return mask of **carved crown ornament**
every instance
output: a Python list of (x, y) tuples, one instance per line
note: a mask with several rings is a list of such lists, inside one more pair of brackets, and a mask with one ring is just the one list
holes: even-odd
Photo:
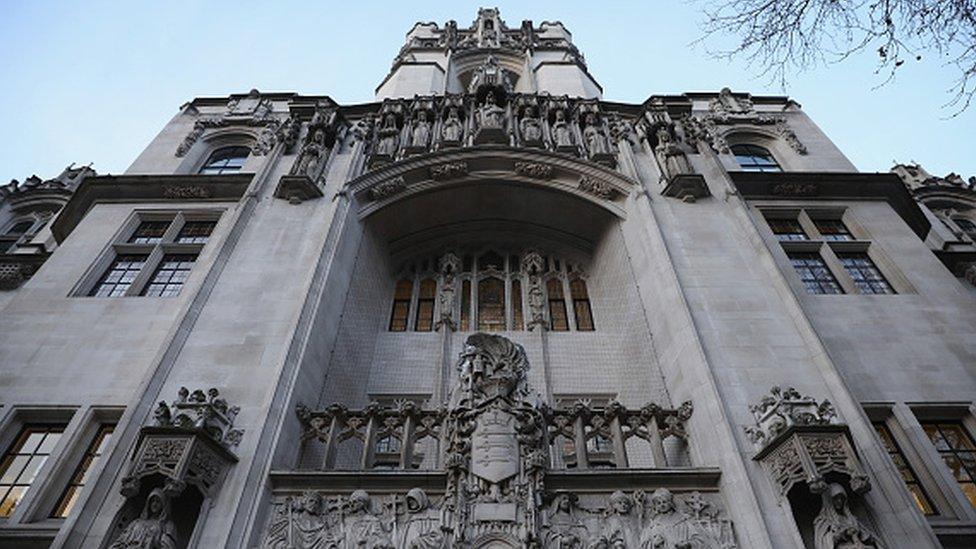
[(529, 364), (524, 348), (503, 336), (477, 333), (468, 337), (457, 361), (455, 386), (440, 406), (433, 408), (408, 399), (354, 409), (336, 403), (318, 411), (299, 405), (296, 411), (302, 427), (302, 455), (318, 457), (321, 471), (348, 470), (409, 473), (417, 470), (437, 472), (445, 482), (433, 495), (418, 487), (380, 498), (359, 488), (346, 495), (326, 495), (311, 490), (300, 496), (287, 492), (276, 496), (262, 547), (277, 547), (286, 542), (295, 547), (345, 546), (394, 547), (481, 547), (494, 540), (506, 547), (594, 547), (623, 542), (630, 547), (660, 539), (678, 545), (696, 540), (700, 547), (735, 548), (733, 525), (723, 515), (714, 494), (689, 493), (675, 494), (663, 487), (649, 494), (639, 490), (629, 494), (609, 488), (604, 493), (579, 496), (572, 492), (548, 490), (545, 479), (553, 469), (579, 471), (609, 469), (626, 475), (632, 459), (658, 468), (681, 467), (667, 447), (688, 443), (684, 425), (694, 412), (689, 401), (671, 410), (651, 403), (635, 410), (615, 401), (600, 406), (581, 400), (567, 407), (549, 408), (528, 383)]
[(852, 490), (858, 494), (870, 490), (870, 483), (858, 458), (847, 426), (838, 422), (834, 408), (828, 400), (818, 401), (811, 397), (802, 395), (792, 387), (784, 389), (775, 386), (759, 402), (749, 408), (755, 419), (755, 425), (744, 428), (746, 433), (759, 450), (754, 459), (762, 463), (768, 474), (784, 496), (798, 483), (805, 483), (814, 494), (824, 491), (831, 482), (827, 475), (838, 475), (848, 481)]

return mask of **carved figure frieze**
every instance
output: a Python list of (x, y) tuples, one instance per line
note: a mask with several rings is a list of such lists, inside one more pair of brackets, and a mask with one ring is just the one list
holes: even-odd
[(578, 184), (578, 188), (583, 191), (600, 198), (609, 200), (613, 198), (616, 192), (612, 185), (606, 182), (590, 176), (582, 176)]
[(407, 186), (403, 177), (396, 177), (376, 184), (370, 191), (370, 195), (373, 200), (379, 200), (396, 194), (405, 190)]
[(460, 161), (455, 162), (449, 162), (433, 166), (429, 169), (431, 178), (435, 180), (447, 180), (459, 178), (468, 174), (468, 166), (466, 162)]
[[(627, 468), (626, 448), (641, 439), (651, 444), (655, 467), (674, 466), (665, 462), (662, 439), (674, 436), (685, 441), (684, 423), (692, 414), (690, 402), (670, 411), (651, 403), (636, 411), (613, 401), (601, 409), (580, 401), (571, 408), (549, 409), (528, 384), (529, 361), (523, 348), (505, 337), (479, 332), (468, 337), (456, 363), (456, 382), (440, 409), (423, 409), (407, 400), (388, 407), (372, 404), (358, 411), (335, 405), (321, 411), (297, 408), (305, 443), (325, 442), (322, 469), (330, 470), (346, 439), (362, 445), (362, 468), (382, 465), (411, 470), (416, 449), (434, 438), (444, 445), (439, 465), (447, 479), (442, 493), (432, 496), (419, 488), (374, 497), (358, 490), (347, 496), (282, 495), (276, 498), (263, 547), (411, 547), (415, 548), (478, 547), (492, 539), (516, 547), (598, 547), (624, 543), (626, 547), (637, 547), (643, 536), (668, 542), (647, 547), (682, 547), (694, 541), (696, 547), (735, 547), (730, 524), (699, 494), (677, 496), (658, 490), (650, 500), (642, 493), (587, 494), (586, 501), (570, 492), (547, 493), (545, 480), (557, 449), (573, 448), (573, 453), (582, 456), (573, 465), (580, 470), (588, 468), (586, 455), (594, 450), (595, 436), (612, 443), (613, 465), (621, 470)], [(441, 287), (462, 268), (457, 254), (449, 253), (440, 259)], [(540, 278), (544, 272), (544, 260), (537, 252), (523, 256), (524, 271)], [(389, 452), (388, 440), (395, 440), (396, 458), (381, 461), (379, 451)], [(454, 296), (441, 294), (441, 311), (453, 310)]]
[(540, 179), (547, 180), (552, 178), (554, 171), (552, 166), (548, 164), (535, 162), (516, 161), (514, 164), (514, 172), (520, 175), (536, 179)]
[(460, 144), (463, 138), (463, 133), (464, 125), (460, 118), (459, 109), (453, 106), (447, 109), (447, 114), (444, 120), (441, 130), (441, 141), (442, 145), (451, 146), (455, 146)]

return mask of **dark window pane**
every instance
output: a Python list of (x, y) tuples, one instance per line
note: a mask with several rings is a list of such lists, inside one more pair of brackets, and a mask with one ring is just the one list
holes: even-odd
[[(524, 330), (524, 321), (522, 303), (521, 281), (516, 279), (511, 282), (511, 295), (513, 311), (513, 323), (512, 330), (519, 331)], [(516, 262), (511, 264), (517, 266)]]
[(960, 488), (975, 508), (976, 506), (976, 445), (972, 437), (961, 423), (951, 422), (922, 422), (923, 428), (958, 483)]
[(880, 271), (866, 253), (838, 253), (837, 255), (845, 269), (854, 281), (860, 293), (867, 294), (891, 294), (895, 293), (893, 289)]
[(482, 280), (478, 286), (478, 330), (490, 332), (505, 330), (505, 293), (503, 281), (494, 277)]
[(818, 294), (839, 294), (844, 293), (826, 265), (819, 253), (804, 253), (794, 252), (787, 254), (802, 282), (809, 293)]
[(768, 219), (767, 221), (772, 231), (779, 241), (792, 241), (807, 240), (808, 236), (802, 228), (798, 220), (794, 219)]
[(854, 237), (844, 223), (838, 219), (815, 219), (814, 223), (825, 240), (832, 241), (845, 241), (854, 240)]
[(220, 148), (213, 152), (208, 160), (198, 173), (208, 175), (215, 175), (229, 173), (234, 173), (240, 170), (246, 159), (250, 154), (250, 149), (247, 147), (237, 146)]
[(550, 329), (554, 331), (569, 331), (566, 304), (563, 291), (562, 282), (558, 279), (553, 278), (547, 282), (547, 289), (550, 318)]
[(177, 296), (186, 280), (196, 258), (195, 254), (167, 254), (163, 258), (143, 293), (144, 296), (155, 297), (168, 297)]
[(775, 159), (767, 149), (754, 145), (744, 144), (731, 146), (731, 151), (735, 157), (742, 171), (765, 172), (778, 172), (782, 171)]
[(434, 306), (436, 291), (436, 282), (432, 279), (425, 279), (420, 282), (418, 300), (418, 304), (415, 322), (415, 331), (432, 331), (433, 327)]
[(25, 427), (0, 461), (0, 518), (9, 517), (18, 505), (37, 476), (39, 471), (50, 455), (64, 429), (64, 425), (38, 425)]
[(132, 235), (129, 240), (130, 243), (143, 244), (152, 244), (159, 243), (170, 224), (170, 221), (145, 221), (141, 222)]
[(405, 331), (407, 328), (407, 322), (412, 294), (412, 281), (405, 279), (401, 279), (396, 285), (389, 329), (391, 331)]
[(88, 295), (99, 297), (118, 297), (124, 295), (139, 272), (145, 264), (148, 255), (142, 254), (138, 255), (118, 255), (101, 279)]
[(216, 224), (216, 221), (187, 221), (182, 227), (176, 239), (176, 243), (199, 244), (205, 244), (208, 240)]
[(884, 422), (876, 422), (873, 426), (881, 439), (884, 447), (898, 468), (902, 478), (920, 510), (926, 515), (930, 516), (936, 514), (931, 501), (904, 456), (901, 450), (887, 426)]
[(471, 289), (471, 282), (465, 279), (462, 283), (461, 308), (460, 321), (460, 331), (466, 331), (470, 330)]
[(585, 281), (581, 279), (577, 278), (570, 281), (570, 292), (572, 300), (577, 329), (580, 331), (594, 331), (594, 327), (591, 308)]
[(25, 233), (31, 229), (34, 225), (34, 221), (26, 220), (27, 221), (22, 221), (15, 224), (12, 227), (6, 231), (6, 234), (11, 235), (20, 235)]

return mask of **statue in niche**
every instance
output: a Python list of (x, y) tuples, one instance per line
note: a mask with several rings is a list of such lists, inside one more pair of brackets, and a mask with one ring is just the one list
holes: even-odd
[(875, 533), (858, 519), (851, 511), (848, 505), (848, 498), (846, 490), (842, 485), (831, 482), (822, 494), (822, 507), (820, 513), (814, 520), (814, 549), (841, 549), (884, 548), (883, 544)]
[(431, 125), (427, 118), (427, 111), (420, 111), (417, 115), (417, 119), (414, 123), (411, 146), (418, 148), (426, 148), (429, 141), (431, 130)]
[(678, 144), (674, 141), (671, 133), (667, 127), (662, 126), (657, 129), (656, 135), (658, 143), (655, 148), (655, 154), (662, 172), (662, 177), (669, 181), (677, 175), (695, 173), (685, 153)]
[(384, 118), (382, 126), (379, 132), (379, 140), (377, 145), (376, 154), (394, 157), (398, 147), (399, 135), (399, 130), (397, 127), (395, 114), (387, 113)]
[(453, 318), (456, 290), (456, 274), (460, 268), (460, 260), (455, 253), (447, 253), (441, 258), (440, 262), (441, 284), (439, 298), (439, 318), (436, 328), (446, 325), (452, 330), (457, 329)]
[(532, 251), (525, 254), (521, 263), (521, 270), (527, 275), (527, 300), (529, 308), (529, 316), (528, 329), (531, 330), (537, 325), (546, 326), (544, 309), (545, 305), (546, 297), (545, 291), (543, 287), (542, 274), (544, 270), (544, 260), (538, 252)]
[(170, 499), (160, 487), (151, 491), (146, 501), (140, 517), (130, 522), (116, 540), (110, 545), (108, 549), (177, 549), (175, 524), (170, 518)]
[(538, 116), (536, 107), (530, 105), (527, 109), (525, 114), (520, 122), (519, 127), (523, 141), (527, 143), (532, 143), (541, 142), (542, 138), (542, 128)]
[(302, 148), (298, 159), (292, 171), (294, 175), (303, 175), (309, 177), (312, 181), (316, 181), (323, 165), (327, 148), (325, 141), (325, 134), (322, 129), (318, 129), (313, 132), (311, 137)]
[(346, 533), (349, 547), (362, 547), (372, 549), (395, 549), (387, 531), (384, 527), (381, 518), (373, 512), (371, 499), (367, 492), (360, 490), (356, 490), (349, 497), (343, 520), (344, 529)]
[(544, 530), (542, 549), (581, 549), (588, 538), (586, 526), (577, 514), (581, 511), (578, 507), (578, 496), (573, 493), (558, 493), (552, 503), (553, 508), (545, 518)]
[(463, 127), (457, 108), (451, 107), (448, 112), (448, 116), (444, 122), (441, 133), (442, 138), (444, 142), (456, 143), (460, 141), (463, 129)]
[(600, 125), (595, 113), (590, 112), (585, 116), (585, 128), (583, 131), (583, 136), (590, 156), (604, 155), (609, 153), (606, 137)]
[(553, 139), (557, 148), (573, 147), (573, 141), (570, 126), (566, 120), (564, 111), (560, 109), (555, 112), (555, 119), (552, 125), (552, 131)]
[(432, 507), (425, 491), (420, 488), (413, 488), (406, 494), (406, 511), (407, 515), (406, 522), (403, 528), (403, 540), (400, 546), (409, 549), (438, 549), (444, 546), (445, 536), (440, 524), (440, 519)]
[(505, 110), (497, 105), (495, 95), (493, 91), (489, 90), (479, 111), (480, 125), (481, 128), (504, 129)]

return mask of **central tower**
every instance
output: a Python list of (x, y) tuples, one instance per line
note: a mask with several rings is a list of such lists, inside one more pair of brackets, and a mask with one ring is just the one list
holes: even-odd
[(476, 19), (467, 29), (459, 28), (455, 21), (450, 21), (442, 28), (433, 22), (416, 24), (407, 35), (405, 44), (394, 61), (392, 69), (375, 92), (378, 100), (450, 93), (468, 92), (475, 72), (492, 57), (512, 82), (513, 91), (523, 93), (546, 92), (550, 94), (592, 99), (602, 97), (602, 88), (588, 72), (583, 56), (572, 43), (571, 35), (560, 22), (544, 22), (537, 28), (527, 19), (516, 29), (510, 29), (501, 18), (496, 8), (481, 8)]

